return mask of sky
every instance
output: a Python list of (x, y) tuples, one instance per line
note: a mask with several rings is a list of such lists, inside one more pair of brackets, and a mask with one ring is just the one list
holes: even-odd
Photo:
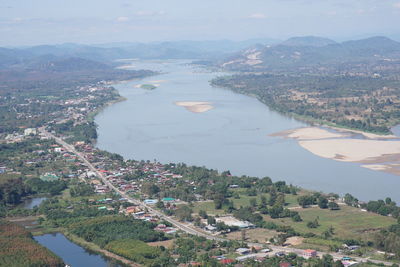
[(29, 0), (0, 0), (0, 46), (15, 46), (66, 43), (72, 42), (88, 44), (122, 42), (142, 42), (188, 40), (218, 40), (222, 39), (239, 40), (262, 38), (286, 39), (290, 37), (311, 35), (331, 38), (337, 41), (383, 35), (400, 41), (400, 0)]

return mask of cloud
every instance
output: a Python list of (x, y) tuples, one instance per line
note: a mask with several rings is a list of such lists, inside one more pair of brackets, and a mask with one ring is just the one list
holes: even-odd
[(116, 21), (119, 22), (126, 22), (130, 20), (129, 18), (124, 16), (121, 16), (117, 18)]
[(393, 4), (393, 7), (400, 9), (400, 2), (396, 2), (398, 3)]
[(145, 11), (141, 10), (143, 11), (139, 11), (134, 14), (137, 16), (161, 16), (166, 14), (166, 12), (164, 11)]
[(266, 15), (261, 13), (256, 13), (249, 15), (248, 18), (257, 19), (265, 19), (266, 17)]

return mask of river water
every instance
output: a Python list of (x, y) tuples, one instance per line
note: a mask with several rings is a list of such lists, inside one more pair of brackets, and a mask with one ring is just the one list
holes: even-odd
[[(134, 61), (131, 69), (147, 69), (164, 72), (162, 74), (141, 80), (116, 84), (115, 87), (127, 100), (108, 107), (95, 118), (98, 128), (98, 139), (97, 146), (101, 149), (121, 154), (126, 158), (140, 160), (151, 160), (156, 159), (163, 163), (174, 162), (183, 162), (190, 165), (204, 166), (222, 171), (229, 170), (236, 175), (245, 175), (262, 177), (269, 176), (275, 181), (282, 180), (304, 188), (327, 192), (333, 192), (341, 194), (350, 193), (362, 200), (371, 200), (390, 196), (393, 200), (400, 201), (400, 177), (385, 173), (366, 169), (355, 163), (338, 162), (333, 160), (318, 157), (300, 147), (295, 140), (267, 136), (274, 133), (307, 125), (272, 111), (266, 106), (254, 98), (210, 86), (209, 81), (222, 73), (211, 73), (189, 65), (184, 61)], [(215, 109), (202, 113), (193, 113), (180, 106), (175, 105), (175, 101), (210, 101)], [(147, 83), (160, 84), (156, 90), (145, 90), (134, 86)]]
[(87, 267), (91, 266), (102, 267), (118, 267), (119, 265), (97, 254), (94, 254), (75, 244), (69, 240), (61, 233), (54, 234), (47, 234), (40, 236), (35, 236), (34, 239), (57, 255), (63, 259), (64, 263), (69, 265), (73, 267)]

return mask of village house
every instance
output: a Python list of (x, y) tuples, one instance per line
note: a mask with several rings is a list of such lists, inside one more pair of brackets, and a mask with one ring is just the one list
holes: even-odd
[(308, 249), (306, 250), (304, 250), (303, 255), (304, 257), (308, 258), (312, 257), (316, 257), (317, 256), (317, 252), (316, 250)]

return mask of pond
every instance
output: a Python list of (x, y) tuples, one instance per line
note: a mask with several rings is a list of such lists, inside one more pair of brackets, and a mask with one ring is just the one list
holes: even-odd
[(39, 206), (43, 201), (47, 199), (47, 197), (37, 197), (35, 198), (30, 198), (25, 200), (22, 205), (24, 209), (32, 209), (36, 206)]
[(53, 234), (47, 234), (40, 236), (35, 236), (34, 239), (42, 245), (46, 247), (61, 258), (63, 259), (64, 263), (69, 265), (73, 267), (84, 267), (88, 266), (105, 267), (117, 267), (121, 266), (111, 260), (104, 257), (98, 254), (91, 252), (72, 242), (68, 239), (61, 233), (57, 233)]

